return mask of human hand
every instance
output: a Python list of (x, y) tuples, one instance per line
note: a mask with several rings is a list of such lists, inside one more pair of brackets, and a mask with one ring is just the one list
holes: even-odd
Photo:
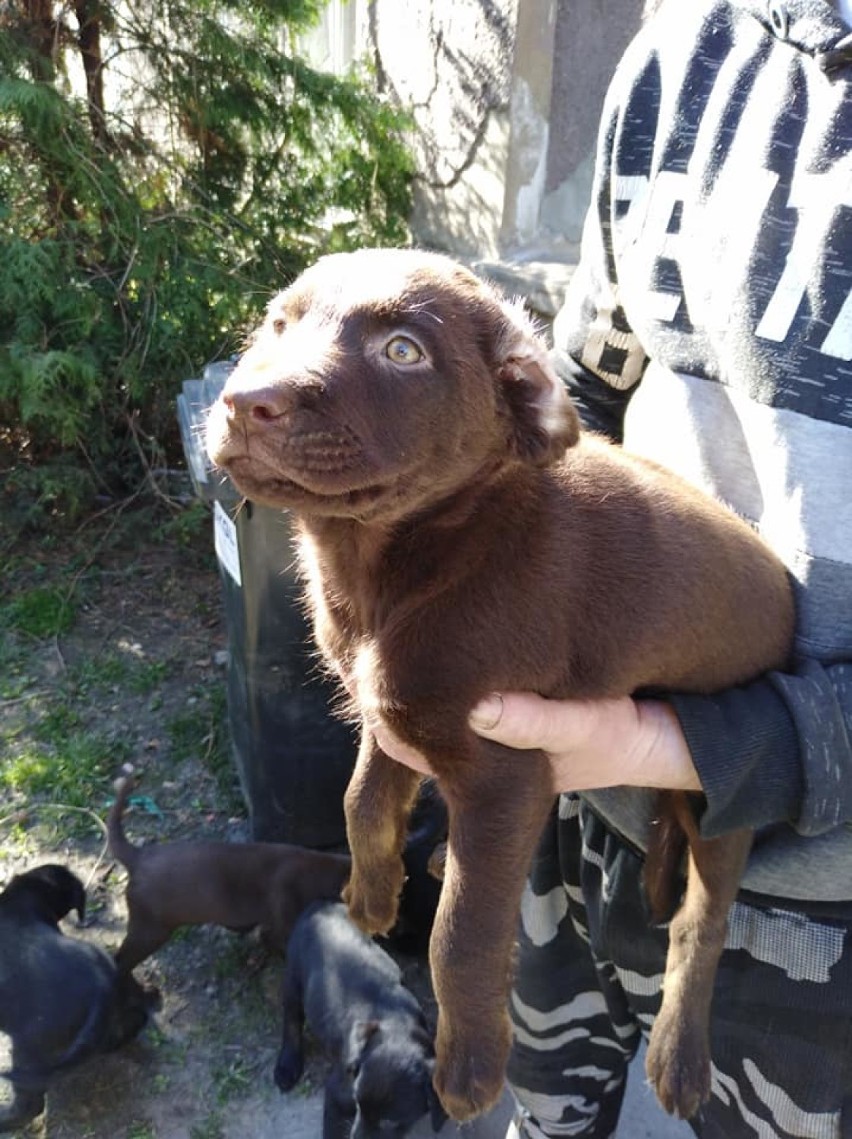
[[(481, 736), (519, 750), (542, 749), (550, 760), (554, 792), (575, 791), (622, 785), (701, 791), (701, 786), (678, 720), (671, 706), (663, 701), (625, 698), (589, 700), (548, 700), (531, 693), (490, 694), (474, 708), (469, 717), (470, 727)], [(378, 721), (368, 724), (383, 752), (428, 776), (431, 772), (423, 754), (402, 742)]]
[(549, 700), (532, 693), (490, 694), (472, 710), (468, 723), (480, 736), (520, 750), (539, 748), (549, 757), (555, 792), (578, 791), (622, 785), (698, 791), (702, 788), (674, 709), (664, 701), (628, 697), (590, 700)]

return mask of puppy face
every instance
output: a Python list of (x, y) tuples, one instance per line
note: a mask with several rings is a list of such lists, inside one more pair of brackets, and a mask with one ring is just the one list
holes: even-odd
[(352, 1131), (353, 1139), (402, 1139), (419, 1120), (429, 1113), (432, 1118), (433, 1130), (437, 1131), (446, 1118), (432, 1086), (434, 1058), (426, 1031), (413, 1037), (388, 1030), (376, 1021), (354, 1026), (349, 1048), (350, 1058), (347, 1070), (353, 1082), (352, 1089), (356, 1110)]
[(578, 437), (577, 416), (528, 320), (462, 267), (442, 256), (405, 250), (366, 250), (323, 258), (273, 300), (253, 342), (230, 377), (209, 418), (207, 444), (212, 461), (224, 468), (247, 498), (276, 507), (289, 507), (303, 513), (382, 520), (398, 519), (511, 462), (551, 463)]

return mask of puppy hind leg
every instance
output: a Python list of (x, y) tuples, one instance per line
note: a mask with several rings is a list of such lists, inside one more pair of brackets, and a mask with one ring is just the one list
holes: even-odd
[(351, 1082), (341, 1070), (339, 1064), (335, 1064), (328, 1075), (324, 1090), (322, 1139), (349, 1139), (353, 1132), (353, 1125), (356, 1113), (356, 1106), (352, 1095)]
[(281, 1092), (288, 1092), (297, 1084), (304, 1068), (303, 1034), (304, 1012), (301, 980), (294, 965), (288, 960), (284, 970), (281, 998), (282, 1016), (282, 1042), (274, 1068), (274, 1082)]
[(114, 959), (120, 973), (124, 975), (128, 974), (139, 964), (154, 953), (167, 942), (173, 931), (173, 927), (165, 927), (159, 923), (131, 911), (125, 938), (114, 955)]
[(664, 1109), (686, 1120), (692, 1117), (710, 1094), (710, 1064), (709, 1041), (710, 1010), (718, 962), (724, 947), (728, 916), (739, 887), (753, 837), (751, 830), (737, 830), (717, 839), (703, 840), (698, 834), (687, 796), (679, 793), (675, 795), (678, 818), (688, 837), (687, 883), (683, 899), (669, 926), (669, 946), (664, 976), (662, 1004), (651, 1031), (646, 1060), (646, 1072)]

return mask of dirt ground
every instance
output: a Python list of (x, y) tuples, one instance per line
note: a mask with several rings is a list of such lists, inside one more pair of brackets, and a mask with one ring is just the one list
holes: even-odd
[[(19, 732), (6, 731), (21, 747), (32, 729), (38, 737), (39, 703), (61, 691), (64, 709), (94, 738), (115, 740), (117, 757), (130, 758), (140, 772), (139, 804), (127, 814), (126, 829), (134, 841), (221, 837), (237, 840), (247, 837), (246, 817), (232, 778), (223, 773), (225, 638), (218, 576), (209, 535), (198, 535), (197, 546), (210, 542), (210, 555), (167, 542), (150, 542), (141, 518), (142, 543), (124, 539), (101, 550), (80, 578), (75, 620), (67, 632), (31, 642), (25, 690), (0, 704), (7, 729), (19, 720)], [(131, 1045), (69, 1074), (50, 1091), (47, 1114), (20, 1134), (47, 1139), (215, 1139), (221, 1136), (263, 1134), (262, 1128), (246, 1128), (246, 1113), (266, 1108), (280, 1118), (288, 1112), (271, 1079), (277, 1036), (276, 993), (280, 962), (266, 954), (254, 940), (211, 927), (185, 930), (136, 971), (142, 981), (159, 987), (164, 1002), (147, 1030)], [(123, 868), (109, 858), (97, 820), (103, 818), (111, 797), (112, 771), (106, 765), (85, 809), (63, 811), (61, 803), (23, 802), (7, 789), (1, 801), (2, 878), (45, 861), (65, 861), (87, 884), (89, 919), (84, 929), (67, 920), (64, 931), (113, 950), (122, 939), (125, 916)], [(77, 685), (69, 697), (65, 679), (87, 663), (106, 659), (131, 662), (114, 684)], [(61, 550), (54, 557), (41, 545), (30, 554), (48, 580), (68, 580)], [(295, 1100), (304, 1099), (318, 1077), (313, 1066)], [(141, 675), (154, 679), (144, 692), (126, 680)], [(197, 719), (197, 732), (174, 730)]]
[[(7, 764), (41, 745), (45, 723), (61, 715), (88, 737), (115, 743), (115, 760), (86, 775), (90, 795), (83, 806), (64, 803), (54, 795), (27, 795), (0, 784), (0, 884), (20, 871), (50, 860), (67, 863), (86, 883), (89, 914), (83, 929), (72, 916), (62, 925), (66, 933), (114, 950), (122, 938), (125, 918), (123, 869), (106, 852), (102, 826), (121, 759), (130, 759), (141, 776), (125, 825), (132, 841), (224, 838), (235, 841), (249, 838), (247, 816), (229, 754), (224, 699), (227, 647), (221, 587), (213, 550), (212, 529), (203, 524), (188, 545), (157, 539), (142, 516), (105, 541), (103, 526), (75, 538), (69, 550), (34, 542), (19, 549), (10, 566), (22, 593), (38, 582), (54, 585), (74, 582), (74, 619), (68, 630), (40, 638), (17, 636), (16, 651), (4, 654), (4, 698), (0, 702)], [(140, 1038), (120, 1051), (88, 1063), (52, 1085), (46, 1115), (19, 1133), (22, 1139), (258, 1139), (306, 1139), (321, 1133), (321, 1089), (326, 1065), (321, 1055), (312, 1052), (303, 1081), (292, 1094), (281, 1096), (271, 1079), (279, 1037), (278, 990), (281, 960), (265, 951), (257, 939), (210, 927), (185, 929), (135, 971), (140, 980), (161, 990), (162, 1006)], [(406, 979), (432, 1015), (434, 1008), (424, 960), (400, 957)], [(62, 743), (44, 746), (49, 763), (62, 764)], [(34, 567), (21, 578), (21, 563)]]
[[(227, 645), (222, 598), (209, 519), (178, 539), (141, 516), (95, 524), (56, 544), (23, 540), (5, 558), (5, 612), (14, 598), (39, 584), (67, 586), (74, 618), (64, 630), (41, 637), (6, 629), (0, 709), (5, 765), (44, 749), (51, 762), (73, 765), (64, 785), (78, 795), (73, 805), (60, 793), (21, 791), (10, 778), (0, 784), (0, 886), (17, 872), (47, 861), (65, 861), (86, 883), (90, 909), (85, 929), (66, 921), (65, 932), (114, 950), (124, 929), (123, 870), (105, 850), (102, 825), (120, 762), (130, 758), (142, 776), (125, 828), (133, 841), (222, 837), (237, 841), (249, 837), (247, 820), (229, 753), (224, 698)], [(214, 928), (186, 929), (135, 971), (142, 981), (159, 987), (163, 1004), (142, 1036), (119, 1052), (96, 1059), (65, 1076), (50, 1089), (46, 1114), (16, 1135), (23, 1139), (311, 1139), (320, 1135), (324, 1058), (312, 1051), (302, 1083), (290, 1095), (280, 1095), (271, 1079), (279, 1035), (277, 997), (281, 960), (266, 953), (255, 939)], [(638, 1074), (632, 1085), (622, 1139), (690, 1134), (661, 1114)], [(96, 740), (104, 751), (75, 782), (74, 763), (47, 728), (68, 722), (68, 739)], [(494, 1139), (504, 1134), (511, 1104), (508, 1095), (492, 1116), (464, 1129), (444, 1127), (443, 1138)], [(425, 960), (400, 958), (405, 976), (432, 1018), (434, 1009)], [(415, 1136), (432, 1134), (425, 1120)]]

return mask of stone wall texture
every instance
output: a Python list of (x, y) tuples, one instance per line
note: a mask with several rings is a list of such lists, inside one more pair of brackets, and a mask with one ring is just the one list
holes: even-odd
[(588, 196), (597, 125), (606, 87), (617, 60), (639, 24), (642, 0), (331, 0), (321, 28), (311, 40), (314, 59), (340, 69), (359, 57), (372, 61), (383, 89), (411, 112), (411, 142), (417, 169), (412, 227), (416, 240), (466, 258), (518, 262), (575, 260)]

